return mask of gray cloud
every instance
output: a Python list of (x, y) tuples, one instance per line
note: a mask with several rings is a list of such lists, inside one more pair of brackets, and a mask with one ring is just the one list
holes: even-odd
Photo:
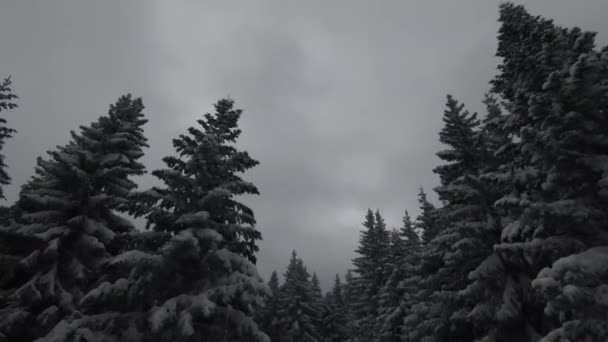
[[(311, 270), (318, 272), (326, 290), (336, 272), (343, 273), (350, 264), (366, 208), (379, 208), (385, 215), (390, 226), (398, 226), (404, 208), (416, 215), (418, 186), (423, 186), (430, 192), (437, 181), (431, 170), (439, 162), (433, 154), (442, 148), (437, 140), (446, 93), (452, 93), (475, 111), (482, 111), (480, 102), (498, 61), (494, 57), (498, 1), (423, 2), (311, 1), (292, 3), (273, 1), (233, 3), (138, 1), (77, 2), (64, 0), (51, 3), (14, 1), (4, 4), (0, 17), (0, 42), (3, 48), (0, 72), (13, 75), (14, 88), (21, 97), (19, 109), (9, 114), (9, 123), (20, 131), (5, 149), (14, 183), (7, 191), (9, 200), (15, 200), (18, 188), (32, 173), (36, 156), (68, 140), (68, 131), (97, 118), (121, 93), (130, 92), (143, 97), (150, 123), (145, 128), (151, 147), (145, 161), (150, 171), (161, 166), (160, 159), (171, 152), (171, 138), (184, 131), (219, 98), (230, 94), (245, 111), (242, 122), (244, 133), (239, 144), (262, 162), (248, 176), (262, 191), (260, 198), (246, 198), (256, 212), (263, 236), (258, 267), (265, 278), (274, 268), (282, 272), (292, 249), (297, 249)], [(600, 31), (599, 42), (606, 44), (608, 27), (604, 18), (608, 5), (605, 1), (538, 0), (525, 2), (531, 12), (554, 18), (559, 23)], [(141, 177), (142, 188), (154, 183), (152, 176)]]

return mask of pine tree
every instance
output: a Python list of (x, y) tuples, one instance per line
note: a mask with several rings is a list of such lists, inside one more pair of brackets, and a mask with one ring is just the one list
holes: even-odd
[(476, 235), (477, 248), (481, 260), (476, 260), (475, 269), (468, 273), (467, 279), (469, 283), (465, 289), (459, 292), (460, 300), (464, 302), (463, 311), (459, 317), (460, 321), (465, 320), (471, 324), (473, 335), (477, 338), (481, 338), (496, 325), (496, 314), (499, 308), (502, 295), (502, 287), (505, 281), (504, 266), (501, 259), (493, 250), (493, 246), (500, 242), (500, 233), (502, 229), (500, 217), (507, 215), (505, 211), (494, 205), (495, 201), (510, 192), (509, 170), (506, 166), (513, 158), (513, 151), (505, 146), (509, 146), (511, 139), (508, 133), (502, 128), (507, 118), (494, 94), (486, 94), (483, 102), (486, 106), (487, 113), (482, 121), (478, 142), (481, 154), (477, 187), (478, 191), (478, 202), (487, 214), (487, 220), (481, 235)]
[(331, 300), (327, 302), (323, 313), (322, 322), (322, 328), (324, 339), (324, 341), (331, 342), (340, 342), (348, 340), (347, 317), (346, 308), (343, 295), (343, 286), (338, 275), (336, 274), (334, 285), (331, 292), (327, 294), (331, 294)]
[(409, 214), (406, 209), (403, 219), (403, 225), (398, 231), (391, 234), (392, 240), (392, 270), (386, 282), (382, 288), (379, 303), (380, 308), (377, 320), (377, 330), (382, 341), (400, 341), (401, 327), (403, 317), (407, 303), (403, 302), (405, 293), (408, 289), (404, 285), (403, 281), (415, 275), (416, 268), (420, 254), (420, 242), (419, 237), (415, 231)]
[(280, 328), (279, 323), (281, 318), (278, 314), (279, 308), (280, 287), (277, 272), (273, 270), (268, 285), (270, 291), (270, 295), (266, 297), (265, 303), (263, 309), (259, 312), (257, 321), (259, 324), (261, 329), (269, 336), (271, 341), (277, 341), (282, 338), (283, 334)]
[[(404, 294), (400, 307), (403, 311), (403, 323), (400, 329), (402, 333), (402, 341), (418, 341), (429, 333), (433, 335), (437, 324), (428, 318), (442, 313), (441, 306), (431, 302), (431, 296), (433, 292), (436, 280), (433, 273), (437, 271), (439, 261), (436, 253), (431, 253), (429, 246), (432, 241), (442, 229), (441, 212), (427, 200), (426, 194), (421, 187), (418, 197), (420, 212), (414, 225), (416, 230), (421, 233), (421, 243), (422, 247), (417, 264), (412, 270), (411, 274), (399, 284), (399, 288), (403, 289)], [(423, 326), (423, 322), (428, 323)]]
[(355, 303), (356, 293), (355, 282), (350, 268), (346, 273), (344, 277), (344, 283), (342, 287), (342, 296), (344, 304), (345, 315), (347, 319), (346, 329), (348, 338), (347, 337), (346, 341), (350, 341), (355, 335), (355, 315), (354, 313), (356, 305)]
[[(98, 281), (102, 264), (109, 255), (106, 247), (116, 235), (134, 229), (130, 223), (114, 212), (125, 210), (129, 195), (136, 185), (129, 177), (144, 174), (144, 166), (137, 161), (144, 155), (142, 149), (147, 146), (142, 127), (146, 122), (142, 115), (143, 105), (141, 99), (133, 99), (129, 94), (122, 97), (111, 107), (107, 116), (103, 116), (89, 126), (81, 126), (79, 135), (72, 131), (72, 142), (49, 153), (49, 160), (38, 158), (36, 174), (22, 189), (18, 203), (23, 223), (1, 228), (22, 237), (22, 241), (35, 239), (38, 248), (31, 248), (19, 264), (25, 277), (10, 284), (9, 295), (1, 311), (2, 323), (0, 330), (10, 340), (29, 339), (45, 336), (60, 320), (70, 321), (83, 315), (79, 312), (81, 301), (90, 288)], [(73, 340), (86, 335), (88, 331), (74, 334)], [(52, 333), (46, 338), (53, 341)]]
[[(540, 254), (554, 262), (550, 265), (546, 264), (532, 283), (533, 287), (542, 294), (547, 303), (543, 312), (560, 322), (552, 327), (545, 340), (556, 341), (566, 338), (572, 340), (608, 340), (608, 303), (605, 299), (608, 292), (608, 237), (606, 205), (608, 198), (607, 184), (608, 170), (604, 162), (608, 153), (608, 147), (603, 142), (608, 136), (608, 122), (605, 117), (608, 109), (608, 47), (604, 47), (600, 52), (592, 50), (594, 34), (587, 32), (579, 34), (573, 47), (573, 56), (563, 69), (550, 74), (543, 88), (551, 100), (551, 109), (544, 121), (549, 124), (539, 126), (546, 129), (546, 135), (525, 130), (525, 141), (543, 152), (541, 165), (546, 177), (541, 186), (544, 201), (534, 205), (534, 210), (541, 213), (539, 225), (532, 237), (542, 240), (545, 245)], [(539, 258), (543, 262), (547, 259)]]
[[(416, 327), (420, 335), (435, 336), (435, 340), (466, 341), (473, 339), (474, 333), (467, 316), (473, 304), (458, 294), (468, 286), (467, 274), (479, 265), (492, 251), (492, 245), (496, 240), (497, 230), (490, 210), (492, 198), (487, 196), (487, 186), (480, 178), (484, 149), (479, 134), (479, 122), (475, 114), (471, 114), (449, 94), (443, 118), (445, 125), (440, 133), (440, 141), (450, 148), (438, 153), (438, 157), (447, 163), (437, 167), (433, 170), (440, 175), (441, 185), (435, 189), (444, 205), (440, 210), (441, 218), (445, 223), (443, 228), (429, 243), (423, 259), (426, 276), (423, 284), (424, 288), (431, 291), (425, 300), (428, 310)], [(441, 310), (433, 309), (441, 306)]]
[(317, 309), (317, 302), (318, 298), (310, 280), (310, 276), (304, 265), (302, 260), (298, 258), (296, 252), (293, 250), (290, 262), (284, 275), (285, 281), (280, 291), (279, 308), (278, 313), (281, 318), (281, 326), (284, 333), (282, 340), (292, 342), (314, 342), (321, 341), (322, 337), (317, 330), (317, 323), (321, 314)]
[[(498, 56), (502, 58), (499, 75), (493, 80), (493, 90), (505, 100), (510, 115), (501, 128), (516, 138), (502, 148), (515, 150), (511, 165), (512, 191), (496, 202), (497, 206), (507, 212), (500, 242), (495, 249), (504, 266), (505, 278), (500, 310), (496, 314), (498, 325), (487, 334), (523, 340), (535, 340), (546, 334), (546, 341), (556, 341), (565, 338), (572, 340), (602, 340), (608, 337), (604, 304), (578, 294), (599, 291), (605, 286), (602, 267), (597, 268), (593, 258), (601, 259), (603, 248), (607, 244), (605, 202), (605, 160), (606, 104), (606, 48), (599, 52), (593, 50), (595, 34), (557, 26), (550, 20), (532, 16), (521, 5), (501, 4)], [(584, 265), (577, 276), (568, 271)]]
[[(13, 232), (14, 229), (0, 229), (0, 308), (6, 305), (3, 301), (7, 297), (8, 293), (3, 292), (10, 287), (9, 283), (16, 277), (19, 278), (19, 261), (26, 256), (28, 249), (32, 248), (36, 241), (29, 240)], [(5, 79), (0, 85), (0, 112), (12, 109), (18, 107), (14, 100), (19, 98), (12, 91), (10, 87), (11, 83), (10, 77)], [(7, 120), (0, 116), (0, 152), (1, 152), (7, 140), (17, 131), (6, 126)], [(10, 183), (10, 178), (6, 170), (5, 156), (0, 153), (0, 198), (5, 198), (2, 186)], [(4, 206), (0, 206), (0, 216), (1, 224), (7, 226), (15, 223), (11, 221), (13, 209)], [(0, 329), (0, 341), (4, 337)]]
[(313, 308), (316, 313), (317, 311), (317, 316), (314, 321), (316, 331), (320, 332), (320, 335), (323, 340), (325, 339), (325, 335), (323, 333), (323, 322), (322, 317), (324, 312), (328, 310), (324, 301), (320, 284), (315, 271), (311, 278), (312, 304)]
[(402, 243), (406, 250), (407, 251), (403, 251), (403, 256), (414, 254), (414, 252), (409, 250), (419, 247), (420, 243), (420, 238), (414, 229), (414, 225), (409, 214), (406, 209), (403, 217), (402, 222), (403, 224), (399, 231), (399, 235)]
[(338, 274), (336, 274), (334, 285), (332, 289), (332, 293), (334, 301), (335, 304), (340, 307), (344, 307), (345, 306), (345, 302), (343, 294), (343, 286), (341, 282), (340, 278)]
[(420, 190), (418, 197), (418, 201), (420, 205), (420, 213), (417, 218), (415, 225), (416, 229), (422, 232), (422, 243), (427, 244), (437, 235), (441, 228), (441, 223), (438, 214), (438, 212), (434, 205), (427, 200), (427, 196), (422, 187)]
[(374, 331), (376, 318), (378, 313), (378, 303), (380, 289), (385, 282), (386, 275), (384, 270), (386, 259), (386, 251), (389, 245), (389, 235), (384, 220), (378, 211), (374, 214), (369, 208), (363, 225), (366, 229), (362, 231), (358, 249), (355, 251), (360, 255), (353, 260), (354, 272), (358, 274), (353, 281), (353, 295), (352, 300), (353, 313), (357, 321), (353, 335), (358, 337), (365, 341), (373, 339), (377, 333)]
[[(12, 82), (9, 76), (0, 83), (0, 112), (13, 109), (17, 107), (17, 104), (13, 101), (19, 98), (13, 93), (11, 87)], [(5, 162), (5, 158), (4, 154), (0, 153), (0, 198), (6, 199), (5, 198), (2, 186), (9, 184), (11, 179), (6, 170), (7, 166)], [(16, 133), (16, 130), (6, 126), (7, 122), (5, 118), (0, 117), (0, 152), (2, 151), (7, 139), (11, 138), (14, 133)]]

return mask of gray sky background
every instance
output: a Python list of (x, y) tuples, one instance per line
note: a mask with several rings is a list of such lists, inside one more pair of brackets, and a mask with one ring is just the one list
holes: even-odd
[[(240, 123), (244, 132), (239, 144), (262, 163), (246, 176), (260, 188), (261, 197), (246, 200), (254, 208), (264, 240), (260, 244), (258, 268), (266, 280), (273, 269), (282, 273), (294, 248), (312, 271), (318, 272), (324, 289), (328, 289), (336, 272), (342, 274), (351, 264), (366, 208), (381, 209), (390, 227), (399, 225), (405, 208), (414, 216), (418, 214), (417, 195), (420, 185), (430, 192), (438, 180), (430, 170), (439, 163), (434, 153), (441, 149), (438, 139), (446, 93), (452, 93), (474, 111), (482, 111), (481, 101), (496, 67), (497, 1), (238, 1), (88, 1), (0, 0), (0, 78), (13, 74), (14, 90), (20, 96), (19, 109), (6, 113), (9, 124), (20, 132), (7, 144), (5, 151), (13, 184), (7, 190), (8, 201), (15, 200), (19, 187), (32, 175), (36, 157), (68, 140), (70, 131), (101, 116), (120, 95), (129, 92), (143, 98), (149, 120), (145, 130), (151, 146), (144, 161), (150, 171), (161, 166), (161, 157), (172, 153), (171, 138), (184, 131), (218, 99), (229, 94), (245, 112)], [(608, 36), (608, 0), (539, 0), (524, 2), (530, 12), (552, 18), (559, 24), (597, 31), (600, 45), (606, 44)], [(140, 182), (145, 189), (154, 183), (153, 178), (145, 175)]]

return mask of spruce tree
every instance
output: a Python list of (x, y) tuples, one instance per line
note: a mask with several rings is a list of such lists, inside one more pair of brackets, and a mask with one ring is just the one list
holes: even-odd
[[(6, 289), (10, 288), (9, 283), (13, 281), (19, 271), (19, 262), (27, 253), (31, 246), (35, 241), (28, 241), (23, 237), (11, 231), (13, 229), (0, 229), (0, 299), (7, 298), (7, 294), (3, 293)], [(4, 117), (0, 117), (0, 198), (5, 198), (3, 190), (3, 186), (10, 183), (10, 178), (6, 170), (7, 166), (5, 162), (5, 157), (1, 152), (7, 139), (11, 138), (16, 131), (6, 126), (7, 121)], [(0, 112), (12, 109), (18, 107), (14, 101), (19, 97), (12, 92), (10, 76), (0, 83)], [(5, 206), (0, 206), (0, 224), (5, 225), (15, 224), (11, 221), (13, 209)], [(5, 303), (0, 302), (0, 307), (4, 307)], [(0, 331), (0, 341), (3, 335)]]
[(487, 219), (482, 235), (477, 235), (475, 241), (483, 243), (477, 246), (479, 251), (487, 251), (482, 259), (476, 261), (475, 269), (468, 273), (468, 284), (466, 288), (460, 291), (459, 295), (464, 303), (462, 315), (458, 317), (470, 323), (472, 327), (472, 334), (479, 339), (496, 326), (496, 314), (499, 309), (502, 296), (502, 289), (505, 279), (505, 266), (501, 259), (493, 249), (494, 245), (500, 242), (500, 234), (503, 226), (500, 218), (506, 216), (506, 211), (494, 205), (495, 201), (508, 193), (511, 187), (508, 164), (513, 160), (513, 149), (505, 148), (512, 140), (508, 133), (502, 128), (507, 118), (498, 102), (497, 96), (487, 93), (483, 102), (486, 106), (487, 113), (482, 122), (478, 141), (481, 154), (481, 162), (479, 166), (478, 202), (487, 214)]
[(605, 210), (608, 199), (608, 169), (605, 165), (608, 147), (603, 143), (608, 136), (606, 115), (608, 108), (608, 46), (599, 51), (592, 50), (594, 34), (586, 32), (579, 35), (573, 47), (573, 55), (564, 68), (549, 75), (543, 89), (551, 100), (551, 109), (544, 120), (548, 124), (539, 126), (546, 129), (546, 133), (542, 135), (526, 129), (525, 140), (543, 152), (541, 165), (546, 177), (541, 186), (544, 201), (534, 204), (534, 210), (541, 213), (539, 226), (533, 234), (534, 238), (542, 240), (545, 245), (540, 254), (554, 263), (543, 268), (532, 283), (535, 290), (540, 292), (547, 302), (544, 311), (550, 318), (556, 319), (560, 322), (552, 326), (545, 340), (556, 341), (561, 339), (580, 340), (608, 340), (608, 269), (606, 262), (608, 258), (608, 215)]
[(355, 315), (354, 313), (356, 293), (355, 283), (352, 272), (349, 268), (344, 277), (344, 282), (342, 288), (342, 298), (343, 298), (345, 314), (347, 319), (346, 329), (348, 338), (347, 337), (347, 341), (350, 341), (353, 336), (354, 338), (355, 328)]
[(441, 224), (438, 211), (433, 204), (428, 201), (427, 196), (423, 188), (420, 188), (420, 191), (418, 195), (418, 201), (420, 205), (420, 213), (417, 217), (415, 227), (417, 230), (422, 232), (422, 243), (427, 244), (438, 234), (441, 228)]
[(263, 309), (259, 311), (257, 321), (260, 325), (260, 328), (269, 336), (271, 341), (277, 341), (281, 339), (283, 335), (281, 330), (279, 324), (281, 318), (278, 313), (279, 309), (280, 289), (277, 272), (273, 270), (268, 285), (270, 291), (270, 295), (266, 297)]
[(443, 118), (445, 124), (440, 133), (440, 141), (449, 148), (436, 154), (446, 163), (433, 169), (440, 177), (440, 186), (435, 189), (444, 205), (440, 210), (443, 228), (428, 244), (423, 261), (426, 276), (422, 286), (430, 292), (425, 300), (428, 310), (415, 328), (420, 336), (435, 336), (435, 340), (466, 341), (473, 339), (474, 333), (467, 316), (472, 304), (458, 294), (468, 286), (467, 274), (479, 265), (492, 251), (492, 242), (495, 242), (496, 228), (489, 209), (492, 204), (487, 196), (486, 184), (479, 178), (484, 155), (479, 134), (479, 122), (475, 114), (471, 114), (449, 94)]
[(407, 209), (402, 220), (403, 226), (396, 232), (392, 232), (392, 270), (384, 285), (381, 290), (379, 305), (380, 307), (377, 319), (377, 331), (382, 341), (400, 341), (402, 320), (405, 312), (404, 296), (407, 291), (404, 281), (410, 277), (415, 276), (415, 272), (420, 254), (420, 240), (418, 235), (415, 230)]
[[(134, 301), (138, 304), (135, 311), (146, 310), (146, 315), (144, 340), (167, 341), (177, 339), (192, 341), (204, 338), (215, 340), (236, 341), (245, 339), (251, 341), (267, 341), (268, 337), (259, 329), (252, 316), (261, 303), (261, 298), (268, 290), (255, 268), (255, 253), (258, 249), (256, 242), (262, 236), (256, 228), (253, 211), (234, 197), (245, 194), (259, 194), (255, 185), (242, 179), (239, 175), (258, 164), (247, 152), (237, 150), (234, 144), (242, 132), (237, 126), (243, 110), (235, 109), (233, 99), (221, 99), (214, 106), (216, 111), (198, 120), (199, 128), (191, 127), (172, 142), (178, 155), (162, 158), (167, 168), (152, 172), (165, 184), (139, 194), (136, 198), (145, 204), (133, 210), (134, 214), (147, 217), (147, 225), (156, 231), (171, 233), (173, 237), (157, 252), (133, 259), (141, 271), (123, 279), (141, 289)], [(117, 263), (132, 256), (132, 251), (130, 255), (120, 255), (112, 262)]]
[(281, 318), (280, 321), (281, 327), (284, 334), (282, 340), (292, 342), (313, 342), (322, 341), (322, 337), (319, 333), (317, 323), (321, 313), (317, 310), (318, 298), (310, 280), (310, 276), (302, 260), (298, 258), (296, 252), (293, 250), (290, 262), (284, 275), (285, 281), (280, 291), (279, 308), (278, 313)]
[[(116, 235), (134, 229), (130, 223), (114, 212), (126, 210), (129, 195), (136, 185), (129, 177), (144, 174), (144, 166), (137, 160), (143, 156), (142, 149), (147, 146), (142, 127), (146, 122), (142, 115), (143, 105), (141, 99), (134, 99), (128, 94), (111, 106), (108, 115), (101, 117), (89, 126), (81, 126), (79, 134), (72, 132), (72, 142), (49, 152), (49, 159), (38, 158), (35, 176), (23, 187), (17, 205), (22, 212), (20, 224), (1, 228), (25, 240), (36, 240), (20, 263), (21, 273), (25, 276), (9, 284), (8, 297), (3, 299), (4, 305), (1, 310), (2, 324), (0, 330), (9, 340), (32, 339), (45, 336), (59, 321), (68, 322), (82, 316), (79, 310), (81, 301), (90, 288), (98, 282), (102, 263), (110, 256), (106, 247)], [(80, 331), (71, 336), (74, 341), (86, 335), (89, 331)], [(53, 340), (53, 332), (44, 339)]]
[(320, 335), (322, 339), (325, 339), (325, 335), (323, 333), (323, 323), (322, 319), (323, 313), (327, 311), (326, 302), (325, 304), (320, 285), (316, 272), (313, 272), (311, 279), (312, 303), (315, 312), (317, 312), (317, 316), (314, 321), (315, 326)]
[[(17, 107), (17, 105), (14, 101), (19, 97), (13, 93), (11, 87), (12, 82), (9, 76), (0, 83), (0, 112), (13, 109)], [(0, 198), (6, 199), (5, 198), (3, 190), (3, 186), (9, 184), (11, 179), (6, 170), (7, 166), (5, 162), (5, 158), (4, 154), (0, 153)], [(14, 133), (16, 133), (16, 130), (6, 126), (7, 121), (4, 117), (0, 117), (0, 152), (2, 151), (7, 139), (11, 138)]]
[(343, 295), (343, 286), (337, 273), (332, 290), (329, 294), (331, 294), (331, 300), (326, 302), (326, 305), (324, 309), (322, 320), (322, 328), (324, 339), (324, 341), (331, 342), (339, 342), (348, 340), (347, 317), (346, 308)]
[(421, 244), (422, 246), (417, 265), (413, 269), (409, 277), (405, 278), (398, 286), (404, 291), (402, 302), (400, 306), (404, 311), (403, 316), (403, 323), (401, 327), (402, 339), (406, 341), (416, 341), (424, 337), (430, 331), (434, 329), (435, 325), (433, 321), (426, 325), (420, 324), (426, 321), (427, 317), (431, 317), (441, 312), (441, 307), (433, 303), (430, 298), (433, 292), (435, 284), (433, 274), (437, 269), (438, 260), (436, 253), (432, 253), (428, 246), (441, 230), (442, 224), (440, 215), (441, 211), (436, 208), (427, 199), (426, 193), (421, 187), (418, 197), (418, 201), (420, 205), (420, 212), (414, 225), (416, 230), (421, 233)]
[[(606, 170), (602, 161), (605, 157), (606, 113), (606, 49), (594, 51), (594, 33), (559, 27), (550, 20), (528, 14), (522, 6), (503, 4), (500, 10), (500, 28), (497, 55), (502, 58), (499, 75), (493, 80), (493, 90), (505, 100), (509, 115), (502, 128), (517, 138), (502, 148), (516, 151), (511, 164), (511, 192), (496, 202), (506, 213), (504, 220), (507, 224), (495, 249), (504, 266), (505, 274), (501, 306), (496, 315), (498, 326), (489, 332), (489, 336), (503, 336), (515, 339), (537, 339), (544, 335), (547, 342), (566, 338), (570, 340), (602, 340), (607, 338), (605, 307), (596, 299), (586, 304), (587, 298), (577, 294), (599, 291), (605, 286), (602, 268), (596, 268), (594, 258), (600, 259), (606, 241), (605, 180)], [(577, 276), (568, 271), (584, 265)]]
[(353, 279), (353, 303), (352, 307), (354, 316), (357, 322), (354, 328), (353, 335), (358, 337), (365, 341), (372, 340), (377, 333), (375, 331), (376, 319), (378, 312), (378, 303), (381, 287), (386, 282), (384, 269), (387, 255), (386, 252), (389, 245), (389, 235), (383, 218), (378, 210), (374, 214), (369, 208), (363, 225), (366, 229), (361, 232), (360, 244), (356, 251), (360, 255), (353, 260), (354, 272), (357, 273), (357, 277)]

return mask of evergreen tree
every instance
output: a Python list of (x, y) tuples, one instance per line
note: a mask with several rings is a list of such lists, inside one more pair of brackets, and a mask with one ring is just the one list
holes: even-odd
[(341, 282), (340, 278), (338, 274), (336, 274), (334, 285), (332, 289), (332, 295), (334, 304), (338, 305), (339, 307), (343, 307), (345, 304), (345, 302), (343, 294), (343, 286)]
[[(0, 229), (0, 300), (7, 298), (8, 294), (3, 292), (9, 288), (8, 283), (10, 283), (19, 271), (19, 261), (26, 256), (28, 250), (35, 241), (30, 240), (26, 242), (26, 238), (12, 232), (13, 229)], [(17, 104), (13, 101), (19, 98), (12, 92), (10, 77), (5, 79), (0, 85), (0, 112), (12, 109), (17, 107)], [(15, 130), (6, 126), (7, 120), (0, 116), (0, 153), (2, 150), (7, 139), (11, 138)], [(5, 157), (1, 152), (0, 154), (0, 198), (5, 198), (2, 186), (10, 183), (10, 178), (6, 170)], [(0, 220), (2, 225), (11, 225), (12, 209), (4, 206), (0, 206)], [(0, 308), (7, 304), (0, 301)], [(0, 340), (4, 339), (0, 329)]]
[(344, 279), (344, 283), (342, 287), (342, 296), (344, 304), (344, 309), (347, 323), (346, 325), (347, 337), (348, 335), (347, 341), (351, 341), (351, 337), (354, 337), (355, 327), (354, 311), (356, 294), (355, 282), (351, 272), (350, 268), (346, 273)]
[(270, 290), (270, 295), (266, 297), (264, 307), (259, 313), (257, 321), (260, 325), (261, 329), (269, 336), (271, 341), (279, 341), (283, 335), (281, 330), (279, 324), (281, 318), (278, 313), (280, 307), (279, 305), (280, 287), (277, 272), (274, 270), (268, 283), (268, 286)]
[[(607, 245), (605, 200), (605, 160), (606, 110), (606, 50), (594, 51), (594, 33), (559, 27), (550, 20), (532, 16), (521, 6), (502, 4), (500, 10), (500, 28), (497, 55), (502, 58), (499, 75), (493, 80), (493, 90), (505, 100), (510, 115), (501, 128), (516, 138), (502, 148), (515, 150), (511, 166), (511, 191), (496, 203), (506, 214), (504, 220), (507, 225), (502, 231), (501, 242), (495, 249), (504, 266), (505, 276), (501, 305), (496, 317), (498, 324), (488, 335), (523, 340), (535, 340), (546, 334), (545, 341), (555, 341), (566, 338), (570, 340), (605, 340), (608, 336), (606, 325), (606, 308), (597, 298), (591, 301), (578, 294), (597, 291), (606, 286), (601, 267), (597, 267), (594, 258), (602, 259), (603, 246)], [(583, 265), (576, 277), (569, 271)]]
[(293, 250), (290, 262), (284, 275), (285, 281), (280, 291), (279, 308), (278, 313), (281, 318), (281, 326), (284, 333), (282, 340), (292, 342), (313, 342), (322, 341), (322, 337), (317, 330), (318, 326), (316, 325), (321, 314), (317, 309), (318, 295), (314, 289), (310, 280), (310, 276), (304, 265), (302, 260), (298, 258), (296, 252)]
[(418, 201), (420, 205), (420, 213), (417, 218), (415, 225), (416, 229), (422, 234), (422, 243), (427, 244), (437, 235), (441, 228), (440, 220), (438, 214), (438, 212), (434, 205), (427, 200), (427, 196), (422, 187), (420, 190), (418, 197)]
[(400, 329), (402, 322), (406, 303), (403, 303), (404, 295), (407, 290), (402, 281), (414, 275), (420, 253), (420, 242), (419, 237), (416, 233), (407, 209), (403, 218), (403, 225), (399, 230), (391, 234), (392, 246), (392, 271), (381, 290), (379, 305), (380, 307), (377, 319), (377, 330), (382, 341), (400, 341)]
[(477, 338), (481, 338), (491, 329), (496, 326), (496, 314), (499, 308), (502, 295), (502, 287), (505, 281), (504, 265), (501, 259), (493, 250), (493, 246), (500, 242), (500, 233), (502, 229), (502, 224), (500, 218), (506, 215), (505, 211), (494, 205), (495, 201), (510, 192), (509, 170), (507, 166), (513, 158), (513, 149), (505, 148), (512, 140), (502, 127), (506, 119), (496, 97), (492, 94), (486, 94), (484, 101), (488, 114), (483, 118), (478, 143), (481, 150), (481, 163), (479, 169), (478, 195), (478, 202), (487, 214), (486, 224), (481, 234), (476, 235), (477, 248), (480, 252), (487, 251), (478, 255), (484, 260), (477, 260), (475, 269), (468, 273), (469, 285), (458, 293), (465, 305), (459, 319), (464, 319), (472, 325), (472, 333)]
[(322, 316), (328, 309), (325, 302), (323, 297), (322, 292), (318, 278), (315, 271), (311, 278), (312, 303), (314, 311), (318, 313), (316, 318), (314, 322), (316, 329), (319, 333), (324, 340), (325, 338), (323, 331), (323, 323)]
[[(0, 228), (13, 234), (30, 248), (20, 264), (24, 276), (4, 286), (10, 287), (1, 310), (2, 323), (0, 330), (9, 340), (30, 340), (44, 336), (61, 320), (70, 321), (83, 315), (79, 312), (81, 301), (90, 288), (98, 281), (102, 264), (109, 256), (106, 246), (119, 233), (133, 230), (132, 224), (114, 212), (126, 210), (129, 195), (136, 185), (129, 177), (144, 174), (144, 166), (137, 160), (143, 156), (142, 148), (147, 146), (142, 127), (146, 122), (142, 115), (143, 105), (141, 99), (133, 99), (129, 94), (122, 97), (111, 107), (107, 116), (103, 116), (89, 126), (81, 126), (79, 135), (72, 131), (72, 142), (49, 153), (50, 159), (38, 158), (36, 174), (22, 189), (18, 203), (23, 223)], [(86, 338), (88, 331), (81, 331), (74, 334), (73, 339)], [(27, 240), (37, 240), (28, 245)], [(47, 340), (54, 340), (51, 333)]]
[[(565, 67), (550, 74), (542, 89), (551, 102), (542, 124), (528, 129), (522, 138), (539, 154), (532, 160), (539, 163), (546, 177), (541, 185), (542, 201), (533, 206), (535, 213), (521, 215), (520, 220), (540, 214), (538, 226), (532, 235), (545, 245), (537, 255), (544, 267), (531, 284), (547, 301), (544, 312), (559, 323), (550, 325), (551, 330), (544, 339), (550, 341), (569, 340), (608, 340), (608, 269), (606, 262), (608, 258), (608, 216), (606, 212), (608, 169), (605, 164), (608, 148), (603, 142), (608, 136), (608, 122), (606, 118), (608, 107), (608, 46), (599, 51), (592, 50), (594, 34), (573, 29), (570, 33), (576, 37), (571, 57)], [(532, 130), (545, 128), (545, 133)]]
[(322, 328), (324, 339), (324, 341), (331, 342), (339, 342), (346, 341), (348, 337), (346, 308), (343, 296), (343, 286), (338, 275), (336, 275), (334, 285), (330, 294), (329, 292), (331, 300), (326, 302), (326, 306), (324, 310), (322, 321)]
[(403, 224), (399, 231), (399, 235), (402, 243), (406, 250), (402, 251), (402, 256), (414, 254), (410, 249), (416, 249), (420, 244), (420, 238), (414, 229), (414, 225), (409, 214), (406, 209), (403, 217), (402, 222)]
[(384, 220), (378, 211), (374, 214), (369, 208), (363, 225), (366, 229), (361, 232), (361, 236), (358, 249), (355, 251), (360, 255), (353, 260), (354, 270), (358, 275), (353, 281), (352, 305), (354, 317), (357, 321), (353, 335), (358, 337), (365, 341), (372, 340), (376, 334), (374, 330), (378, 311), (378, 307), (379, 293), (382, 285), (386, 282), (384, 269), (386, 260), (386, 254), (389, 244), (389, 235)]
[[(13, 101), (19, 98), (13, 93), (11, 87), (12, 82), (9, 76), (0, 83), (0, 112), (13, 109), (17, 107), (17, 104)], [(5, 118), (0, 117), (0, 152), (2, 151), (7, 139), (11, 138), (14, 133), (16, 133), (16, 130), (6, 126), (7, 122)], [(6, 170), (7, 166), (5, 162), (5, 158), (4, 154), (0, 153), (0, 198), (5, 198), (2, 186), (9, 184), (11, 179)]]
[(496, 242), (495, 238), (497, 230), (488, 208), (492, 205), (486, 195), (486, 187), (479, 177), (483, 160), (483, 149), (479, 135), (479, 122), (475, 114), (471, 114), (449, 94), (443, 119), (445, 124), (440, 133), (440, 141), (450, 148), (438, 153), (439, 158), (447, 163), (433, 169), (440, 175), (441, 185), (435, 189), (444, 205), (439, 211), (445, 227), (429, 242), (423, 260), (425, 278), (421, 286), (428, 290), (428, 297), (424, 299), (426, 312), (422, 315), (418, 314), (420, 320), (414, 328), (414, 336), (434, 336), (436, 340), (468, 341), (473, 339), (473, 330), (467, 318), (469, 306), (473, 306), (458, 293), (468, 286), (467, 274), (479, 265), (492, 251), (492, 242)]

